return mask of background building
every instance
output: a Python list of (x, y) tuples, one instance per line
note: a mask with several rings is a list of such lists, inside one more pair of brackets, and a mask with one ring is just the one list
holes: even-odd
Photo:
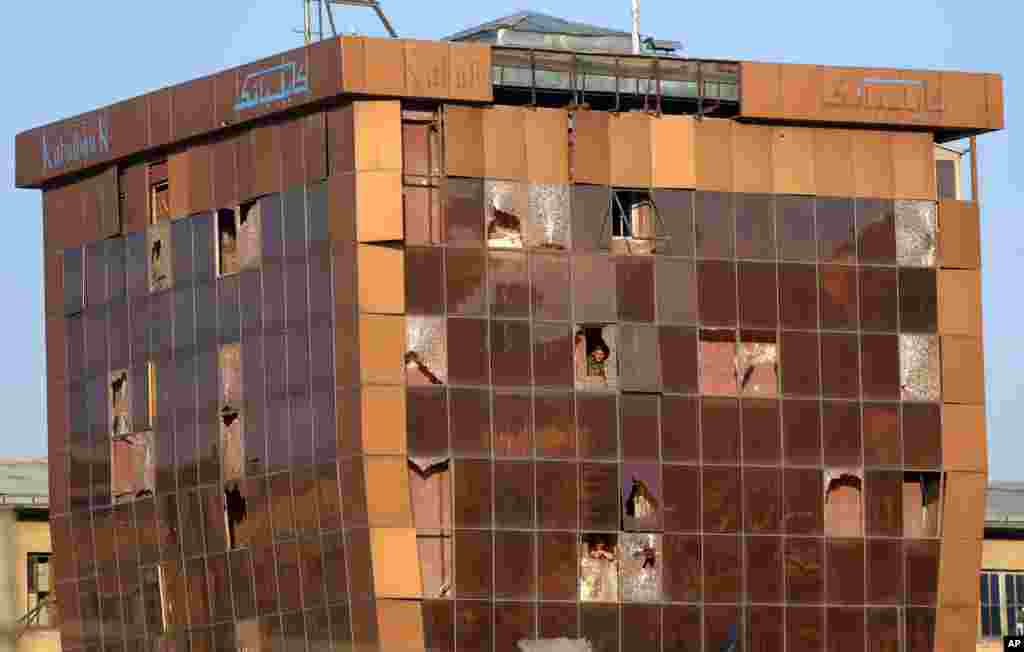
[(530, 638), (587, 638), (597, 650), (960, 650), (976, 644), (986, 471), (977, 202), (977, 148), (972, 150), (969, 189), (935, 144), (1003, 128), (1000, 76), (679, 59), (670, 43), (645, 39), (644, 56), (623, 55), (623, 34), (526, 13), (456, 37), (578, 51), (347, 37), (332, 39), (17, 135), (17, 183), (43, 189), (52, 516), (64, 648), (268, 649), (277, 645), (392, 650), (510, 650)]
[(982, 561), (980, 589), (981, 603), (978, 650), (1001, 650), (1003, 646), (1002, 636), (1017, 634), (1024, 626), (1024, 613), (1020, 612), (1024, 604), (1024, 482), (994, 482), (988, 487), (985, 520), (985, 536)]
[(56, 611), (51, 595), (51, 546), (48, 519), (47, 463), (45, 459), (0, 459), (0, 649), (6, 651), (57, 652), (60, 648), (60, 637), (56, 625)]

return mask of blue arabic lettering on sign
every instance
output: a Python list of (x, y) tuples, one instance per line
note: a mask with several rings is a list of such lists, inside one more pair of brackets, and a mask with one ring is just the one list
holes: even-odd
[(52, 140), (45, 133), (41, 139), (41, 156), (46, 171), (59, 169), (68, 164), (83, 162), (98, 156), (109, 154), (111, 150), (110, 126), (108, 116), (102, 114), (95, 118), (95, 123), (91, 124), (84, 121), (68, 133), (59, 134)]
[(308, 78), (303, 67), (294, 62), (287, 62), (247, 75), (244, 80), (234, 107), (235, 111), (241, 111), (283, 100), (309, 92)]

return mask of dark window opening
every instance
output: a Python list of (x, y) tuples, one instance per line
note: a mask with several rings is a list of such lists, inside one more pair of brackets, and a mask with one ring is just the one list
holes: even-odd
[(956, 162), (952, 160), (936, 160), (936, 172), (938, 199), (958, 199), (956, 185)]
[(522, 226), (520, 218), (511, 212), (500, 209), (492, 206), (492, 218), (488, 221), (487, 234), (488, 246), (492, 248), (522, 248)]
[(239, 254), (238, 231), (235, 212), (227, 209), (218, 209), (217, 214), (218, 271), (221, 276), (237, 273), (239, 269)]
[(617, 368), (613, 358), (616, 341), (615, 326), (584, 325), (577, 328), (574, 340), (575, 381), (579, 388), (614, 388), (617, 381)]
[(230, 549), (234, 549), (239, 546), (238, 533), (239, 526), (245, 521), (247, 514), (247, 506), (246, 499), (242, 494), (238, 483), (234, 482), (225, 487), (225, 518)]
[(167, 165), (166, 160), (149, 165), (148, 171), (150, 220), (152, 224), (170, 218), (170, 207), (169, 202), (170, 194)]
[(128, 374), (126, 370), (118, 370), (110, 373), (110, 421), (112, 430), (111, 434), (115, 436), (127, 434), (132, 431), (130, 415)]
[(903, 533), (905, 538), (930, 538), (939, 536), (939, 528), (940, 482), (941, 474), (936, 472), (905, 472), (903, 483)]
[(661, 224), (656, 205), (650, 192), (645, 190), (634, 190), (614, 189), (611, 194), (609, 213), (611, 225), (613, 253), (640, 254), (648, 254), (655, 253), (659, 246), (664, 246), (667, 236)]

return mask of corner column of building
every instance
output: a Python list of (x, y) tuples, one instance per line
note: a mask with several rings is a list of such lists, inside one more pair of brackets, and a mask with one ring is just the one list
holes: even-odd
[(945, 651), (973, 649), (977, 636), (979, 605), (978, 571), (981, 563), (987, 470), (982, 333), (979, 228), (979, 208), (976, 202), (944, 200), (939, 203), (938, 220), (939, 237), (938, 304), (938, 328), (941, 339), (942, 369), (942, 449), (945, 477), (936, 630), (936, 649)]
[[(409, 482), (406, 443), (406, 401), (403, 357), (406, 342), (402, 194), (401, 104), (397, 101), (359, 101), (336, 113), (338, 118), (351, 124), (352, 155), (342, 157), (348, 170), (339, 170), (331, 192), (333, 201), (346, 204), (341, 210), (353, 215), (354, 241), (336, 260), (337, 266), (353, 266), (355, 291), (354, 332), (358, 363), (339, 373), (339, 388), (347, 375), (354, 383), (355, 391), (348, 391), (338, 405), (349, 404), (349, 417), (344, 419), (341, 449), (351, 451), (349, 474), (364, 478), (361, 498), (346, 497), (346, 501), (362, 500), (365, 504), (349, 506), (349, 514), (356, 513), (358, 518), (347, 517), (354, 645), (361, 650), (423, 650), (422, 584)], [(343, 344), (339, 341), (339, 361), (343, 354)], [(335, 303), (342, 305), (340, 292)]]

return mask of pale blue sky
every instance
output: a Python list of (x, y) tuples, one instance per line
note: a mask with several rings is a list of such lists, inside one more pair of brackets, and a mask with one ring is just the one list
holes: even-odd
[[(41, 198), (37, 191), (14, 190), (14, 135), (19, 131), (300, 45), (301, 0), (178, 0), (169, 4), (120, 0), (86, 3), (64, 0), (54, 4), (13, 2), (4, 7), (4, 37), (0, 42), (0, 60), (8, 61), (7, 88), (0, 106), (0, 158), (6, 163), (0, 183), (0, 214), (6, 222), (6, 237), (0, 238), (0, 295), (5, 299), (9, 321), (1, 325), (0, 403), (6, 418), (0, 441), (0, 456), (45, 454), (44, 352), (42, 338)], [(1024, 113), (1016, 104), (1024, 71), (1019, 28), (1024, 12), (1004, 0), (860, 0), (848, 3), (801, 0), (719, 3), (642, 0), (643, 32), (683, 42), (689, 56), (788, 62), (998, 72), (1004, 74), (1007, 131), (980, 137), (986, 374), (991, 479), (1024, 479), (1016, 461), (1024, 446), (1014, 426), (1024, 421), (1024, 405), (1016, 399), (1024, 387), (1024, 338), (1020, 312), (1011, 296), (1019, 292), (1024, 254), (1024, 224), (1019, 209), (1024, 203), (1024, 174), (1012, 174), (1011, 133)], [(526, 8), (570, 19), (627, 29), (630, 0), (492, 0), (419, 2), (384, 0), (385, 10), (402, 37), (435, 38)], [(383, 32), (370, 9), (336, 9), (338, 30), (382, 36)]]

